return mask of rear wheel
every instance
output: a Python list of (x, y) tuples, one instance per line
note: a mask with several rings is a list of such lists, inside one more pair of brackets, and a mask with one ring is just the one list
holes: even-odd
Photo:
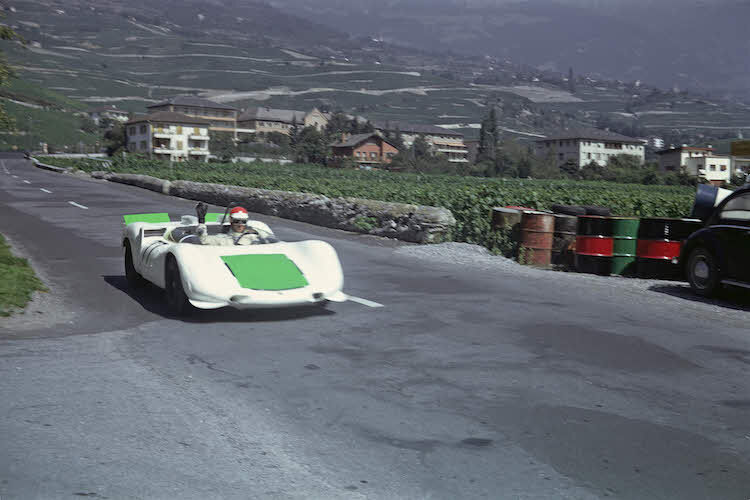
[(126, 241), (124, 247), (125, 247), (124, 254), (124, 262), (125, 274), (128, 285), (131, 288), (139, 288), (145, 285), (146, 281), (136, 270), (134, 266), (131, 246), (129, 241)]
[(173, 258), (168, 258), (165, 274), (165, 289), (166, 299), (169, 307), (172, 312), (178, 315), (184, 315), (191, 309), (191, 305), (184, 291), (178, 264)]
[(700, 247), (693, 250), (690, 254), (686, 271), (688, 280), (693, 291), (699, 295), (709, 297), (715, 295), (720, 286), (720, 279), (716, 260), (713, 255), (704, 248)]

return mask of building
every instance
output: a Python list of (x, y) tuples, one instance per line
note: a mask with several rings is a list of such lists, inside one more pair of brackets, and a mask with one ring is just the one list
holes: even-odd
[(680, 169), (689, 175), (697, 177), (710, 183), (717, 186), (730, 182), (732, 175), (732, 160), (730, 156), (726, 155), (713, 155), (693, 156), (686, 158), (685, 166)]
[(177, 96), (164, 101), (147, 106), (148, 113), (166, 112), (179, 113), (190, 117), (203, 119), (209, 122), (209, 127), (210, 131), (230, 132), (236, 136), (239, 131), (237, 125), (237, 119), (240, 113), (238, 109), (227, 105), (221, 104), (205, 99), (193, 96)]
[(126, 122), (129, 118), (129, 112), (121, 109), (117, 109), (116, 106), (104, 106), (89, 110), (87, 113), (90, 118), (94, 121), (97, 126), (99, 126), (103, 119), (108, 119), (113, 121)]
[(389, 121), (387, 122), (379, 122), (373, 123), (374, 129), (384, 135), (389, 135), (393, 137), (397, 134), (401, 134), (401, 139), (405, 147), (411, 147), (415, 139), (419, 136), (423, 136), (434, 154), (440, 154), (445, 156), (449, 162), (458, 163), (468, 163), (468, 150), (464, 142), (464, 136), (462, 133), (431, 125), (423, 125)]
[(377, 133), (372, 133), (360, 134), (350, 136), (337, 143), (331, 145), (334, 159), (350, 159), (357, 164), (364, 166), (378, 166), (391, 163), (392, 159), (398, 152), (396, 146)]
[(683, 171), (687, 168), (689, 159), (694, 158), (701, 158), (709, 156), (713, 156), (713, 146), (701, 147), (691, 147), (684, 144), (680, 147), (673, 147), (655, 152), (659, 157), (659, 170), (663, 172), (678, 171)]
[(557, 165), (561, 166), (568, 162), (572, 162), (580, 168), (593, 162), (605, 167), (611, 157), (621, 155), (630, 155), (635, 157), (641, 165), (645, 162), (645, 146), (641, 140), (606, 131), (594, 129), (583, 129), (581, 130), (567, 131), (556, 135), (536, 140), (536, 154), (540, 156), (550, 156), (555, 159)]
[(128, 152), (146, 154), (151, 158), (175, 162), (179, 162), (187, 160), (202, 161), (208, 161), (209, 153), (209, 137), (208, 132), (211, 122), (179, 113), (164, 111), (154, 113), (128, 121), (125, 125)]
[(329, 115), (321, 112), (315, 108), (308, 112), (292, 110), (276, 109), (265, 107), (249, 108), (238, 117), (238, 128), (253, 130), (257, 133), (267, 133), (276, 132), (289, 135), (291, 128), (296, 125), (300, 129), (310, 126), (319, 131), (324, 130), (329, 120)]

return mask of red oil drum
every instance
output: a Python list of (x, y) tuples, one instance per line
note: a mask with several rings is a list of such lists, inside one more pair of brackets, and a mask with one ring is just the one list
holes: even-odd
[(653, 218), (642, 218), (638, 233), (637, 254), (637, 272), (639, 277), (647, 278), (678, 279), (680, 275), (680, 267), (678, 261), (683, 242), (695, 231), (701, 228), (703, 224), (701, 220), (697, 219)]
[(613, 227), (611, 218), (599, 216), (578, 216), (575, 256), (575, 267), (578, 272), (606, 275), (611, 274), (614, 248)]
[(550, 265), (554, 231), (554, 216), (548, 213), (535, 211), (524, 211), (522, 214), (521, 225), (521, 238), (519, 252), (519, 263), (543, 267), (547, 267)]

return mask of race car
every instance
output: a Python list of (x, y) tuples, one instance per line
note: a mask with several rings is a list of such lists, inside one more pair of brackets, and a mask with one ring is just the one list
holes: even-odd
[[(250, 219), (246, 224), (261, 236), (257, 244), (238, 246), (224, 246), (201, 244), (197, 234), (199, 218), (189, 215), (183, 216), (179, 222), (171, 222), (167, 213), (126, 215), (122, 239), (125, 273), (129, 287), (136, 288), (150, 282), (164, 290), (169, 307), (175, 314), (184, 314), (194, 307), (200, 309), (213, 309), (228, 306), (238, 309), (283, 307), (308, 305), (325, 306), (329, 301), (342, 302), (348, 299), (343, 292), (343, 271), (336, 251), (329, 243), (316, 240), (289, 242), (279, 241), (267, 224)], [(206, 226), (209, 236), (228, 231), (226, 212), (222, 218), (219, 214), (207, 214)]]

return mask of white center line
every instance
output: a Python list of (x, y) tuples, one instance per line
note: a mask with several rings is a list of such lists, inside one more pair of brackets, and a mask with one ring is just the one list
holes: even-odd
[(40, 190), (46, 193), (50, 193), (50, 194), (53, 192), (44, 188), (40, 188)]
[(385, 305), (375, 302), (366, 299), (348, 295), (348, 300), (373, 308), (385, 307), (383, 306)]
[(68, 203), (79, 208), (83, 209), (87, 209), (89, 208), (85, 206), (77, 203), (73, 201), (69, 201)]
[(27, 180), (23, 180), (24, 183), (28, 184), (32, 183), (31, 182)]
[(12, 175), (13, 178), (18, 178), (18, 176), (16, 175)]

